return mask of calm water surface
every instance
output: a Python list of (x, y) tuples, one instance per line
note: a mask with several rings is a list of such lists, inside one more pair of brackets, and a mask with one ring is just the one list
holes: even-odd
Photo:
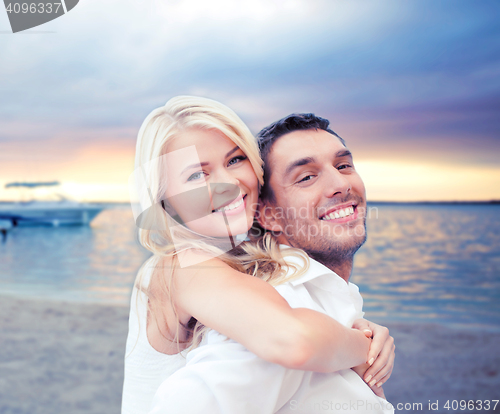
[[(354, 273), (351, 280), (359, 286), (365, 301), (366, 317), (375, 321), (433, 322), (471, 328), (484, 327), (500, 331), (500, 205), (373, 205), (368, 222), (368, 240), (356, 256)], [(116, 206), (102, 212), (89, 227), (45, 228), (17, 228), (10, 233), (6, 243), (0, 245), (0, 293), (77, 301), (96, 301), (108, 303), (127, 304), (135, 275), (139, 267), (149, 255), (137, 242), (132, 216), (128, 207)]]
[(381, 321), (390, 320), (439, 322), (449, 325), (466, 325), (470, 327), (485, 327), (500, 331), (500, 205), (375, 205), (367, 222), (368, 240), (356, 256), (352, 281), (358, 284), (365, 300), (365, 309), (368, 318)]
[(105, 210), (94, 219), (90, 227), (23, 227), (15, 228), (8, 236), (6, 243), (0, 245), (0, 292), (49, 298), (82, 301), (96, 301), (110, 303), (127, 303), (136, 272), (149, 255), (147, 251), (141, 247), (137, 240), (136, 232), (130, 207), (123, 206)]

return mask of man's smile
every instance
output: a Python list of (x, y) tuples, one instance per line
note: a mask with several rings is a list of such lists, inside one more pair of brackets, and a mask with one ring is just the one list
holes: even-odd
[(343, 222), (352, 220), (358, 217), (357, 210), (357, 201), (350, 201), (352, 202), (345, 203), (331, 207), (324, 214), (320, 215), (319, 219), (324, 221), (328, 221)]

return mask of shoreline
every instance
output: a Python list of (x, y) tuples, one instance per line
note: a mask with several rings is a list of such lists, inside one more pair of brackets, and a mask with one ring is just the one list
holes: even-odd
[[(30, 414), (79, 413), (111, 414), (120, 412), (123, 377), (123, 362), (128, 325), (128, 307), (120, 304), (80, 303), (20, 297), (0, 294), (0, 370), (2, 374), (0, 381), (0, 413)], [(500, 384), (500, 359), (496, 348), (500, 340), (500, 332), (451, 328), (432, 323), (410, 323), (391, 322), (387, 324), (396, 342), (396, 362), (392, 377), (384, 387), (387, 398), (394, 404), (422, 404), (423, 410), (399, 410), (395, 412), (454, 412), (443, 407), (446, 401), (499, 399), (498, 388)], [(439, 410), (428, 410), (428, 402), (438, 402)]]
[[(421, 318), (409, 320), (399, 319), (386, 319), (382, 316), (378, 316), (371, 313), (369, 309), (365, 309), (366, 318), (378, 324), (386, 326), (408, 326), (433, 325), (447, 329), (458, 331), (500, 333), (500, 324), (491, 323), (491, 324), (484, 323), (478, 324), (460, 322), (450, 323), (444, 321), (434, 320), (428, 321)], [(95, 297), (91, 297), (84, 299), (73, 297), (70, 299), (63, 299), (58, 296), (42, 296), (29, 294), (25, 294), (20, 292), (4, 292), (0, 291), (0, 299), (7, 298), (17, 300), (49, 303), (60, 304), (65, 303), (69, 305), (82, 306), (97, 306), (127, 308), (128, 310), (131, 292), (127, 294), (127, 302), (120, 300), (110, 301), (105, 298), (99, 299)]]

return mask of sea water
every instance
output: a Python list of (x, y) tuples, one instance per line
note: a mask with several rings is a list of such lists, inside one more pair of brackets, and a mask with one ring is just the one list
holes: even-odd
[[(398, 321), (411, 323), (428, 322), (471, 328), (500, 329), (500, 205), (473, 205), (433, 204), (426, 205), (386, 204), (371, 204), (367, 222), (368, 240), (356, 255), (351, 281), (358, 285), (364, 298), (366, 317), (376, 322)], [(112, 205), (98, 216), (89, 227), (30, 227), (12, 229), (4, 243), (0, 243), (0, 294), (83, 302), (97, 302), (127, 305), (135, 277), (140, 265), (151, 255), (139, 245), (130, 207), (123, 205)]]

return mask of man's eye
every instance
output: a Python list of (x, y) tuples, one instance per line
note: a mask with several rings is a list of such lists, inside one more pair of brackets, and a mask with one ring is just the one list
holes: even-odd
[(313, 175), (308, 175), (304, 177), (298, 181), (296, 182), (299, 183), (300, 183), (308, 181), (314, 177)]
[(188, 181), (198, 180), (199, 179), (204, 178), (205, 174), (203, 171), (201, 171), (191, 174), (187, 180)]
[(238, 163), (247, 159), (247, 157), (243, 155), (238, 156), (234, 157), (228, 162), (228, 166)]
[(337, 167), (339, 171), (340, 170), (350, 168), (354, 167), (353, 166), (349, 164), (343, 164)]

